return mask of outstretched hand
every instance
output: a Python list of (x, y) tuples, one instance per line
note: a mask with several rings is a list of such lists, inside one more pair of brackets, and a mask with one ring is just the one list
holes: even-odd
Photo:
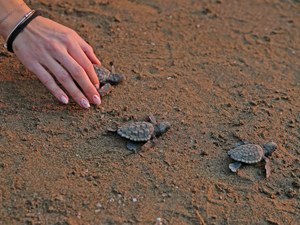
[[(100, 96), (97, 90), (99, 87), (99, 81), (95, 72), (92, 64), (101, 64), (95, 55), (91, 46), (86, 43), (75, 31), (46, 18), (39, 16), (32, 21), (16, 38), (13, 43), (13, 49), (16, 55), (23, 64), (40, 79), (42, 83), (46, 86), (57, 99), (66, 104), (68, 103), (68, 96), (57, 84), (52, 76), (47, 70), (48, 69), (64, 87), (76, 102), (84, 108), (89, 108), (89, 101), (100, 106), (101, 103)], [(84, 95), (74, 81), (75, 80), (84, 93)]]

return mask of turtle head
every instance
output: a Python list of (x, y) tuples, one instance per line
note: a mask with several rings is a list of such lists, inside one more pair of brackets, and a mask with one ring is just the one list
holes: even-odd
[(113, 62), (110, 62), (111, 67), (110, 76), (109, 75), (108, 81), (110, 84), (115, 85), (121, 83), (126, 80), (126, 76), (122, 73), (115, 73), (115, 70)]
[(118, 73), (116, 74), (111, 74), (111, 76), (109, 78), (108, 82), (113, 85), (115, 85), (121, 83), (126, 80), (126, 76), (122, 73)]
[(158, 124), (157, 124), (153, 127), (155, 127), (155, 135), (159, 136), (163, 134), (168, 131), (171, 127), (171, 124), (169, 122), (163, 121), (165, 122), (162, 122)]
[(262, 145), (263, 151), (264, 149), (264, 154), (267, 155), (273, 154), (271, 153), (276, 150), (278, 146), (276, 143), (272, 142), (267, 142), (266, 144)]

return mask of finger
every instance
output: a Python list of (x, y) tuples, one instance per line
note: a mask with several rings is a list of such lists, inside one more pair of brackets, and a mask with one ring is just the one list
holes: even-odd
[(69, 103), (68, 102), (68, 97), (64, 92), (56, 83), (52, 76), (48, 73), (44, 67), (38, 63), (37, 63), (34, 70), (35, 71), (31, 71), (37, 75), (37, 76), (41, 81), (50, 91), (56, 98), (65, 104)]
[[(89, 71), (89, 74), (93, 73), (97, 80), (97, 81), (99, 85), (99, 81), (96, 75), (91, 62), (87, 59), (86, 60), (86, 61), (82, 63), (84, 64), (84, 68), (71, 57), (70, 56), (67, 52), (62, 52), (64, 53), (59, 53), (54, 56), (70, 73), (71, 75), (76, 81), (80, 86), (90, 101), (100, 106), (101, 102), (100, 96), (98, 92), (87, 75), (87, 73), (85, 69)], [(51, 70), (54, 73), (56, 77), (59, 76), (67, 77), (66, 76), (65, 74), (60, 75), (58, 74), (62, 73), (61, 69), (55, 72)], [(54, 68), (54, 65), (51, 65), (51, 66), (47, 68)], [(67, 84), (64, 80), (64, 78), (62, 79), (66, 86)], [(73, 93), (75, 92), (73, 87), (72, 89)], [(84, 55), (83, 51), (80, 53)], [(68, 93), (72, 94), (71, 92)], [(69, 79), (68, 82), (70, 82)], [(57, 62), (56, 63), (59, 65)], [(74, 82), (73, 83), (75, 86)]]
[(66, 70), (56, 61), (52, 58), (50, 58), (47, 60), (47, 64), (45, 65), (47, 68), (51, 68), (51, 71), (58, 80), (66, 89), (75, 101), (80, 105), (85, 108), (89, 108), (90, 106), (89, 102), (74, 82), (72, 78)]
[(96, 64), (101, 65), (101, 63), (94, 53), (94, 51), (92, 47), (88, 44), (76, 33), (76, 37), (75, 37), (78, 42), (79, 45), (88, 58), (89, 58), (92, 63)]
[(92, 63), (77, 43), (72, 45), (71, 45), (68, 50), (69, 53), (73, 58), (84, 70), (92, 83), (97, 88), (95, 89), (99, 89), (99, 87), (100, 83), (95, 71)]
[[(94, 68), (92, 64), (96, 64), (101, 65), (100, 61), (98, 60), (93, 51), (92, 47), (85, 42), (75, 31), (69, 29), (68, 35), (66, 35), (64, 39), (62, 41), (63, 45), (67, 46), (67, 50), (68, 52), (83, 69), (84, 69), (90, 80), (98, 91), (100, 84), (100, 83), (98, 78), (95, 72)], [(67, 65), (69, 63), (65, 60), (69, 60), (64, 57), (62, 58), (62, 54), (59, 54), (56, 56), (61, 58), (57, 58), (63, 65)], [(57, 49), (56, 46), (51, 46), (51, 48)]]

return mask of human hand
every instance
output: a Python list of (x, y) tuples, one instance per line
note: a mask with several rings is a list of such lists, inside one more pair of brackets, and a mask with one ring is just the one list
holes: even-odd
[[(73, 30), (46, 18), (39, 16), (32, 21), (27, 26), (16, 38), (13, 43), (13, 48), (14, 52), (19, 59), (29, 70), (35, 74), (57, 99), (66, 104), (68, 103), (68, 97), (60, 87), (56, 83), (53, 77), (46, 69), (49, 69), (51, 72), (64, 87), (76, 102), (84, 108), (90, 108), (88, 99), (99, 106), (101, 102), (100, 96), (97, 90), (100, 84), (92, 64), (101, 64), (95, 55), (91, 46), (89, 45)], [(86, 95), (84, 95), (75, 83), (74, 79), (78, 84)]]

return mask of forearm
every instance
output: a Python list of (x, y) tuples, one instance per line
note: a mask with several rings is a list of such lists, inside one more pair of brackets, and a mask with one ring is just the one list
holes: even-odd
[[(10, 15), (0, 24), (0, 35), (6, 40), (7, 37), (11, 31), (15, 26), (30, 10), (30, 8), (25, 4), (19, 8)], [(23, 3), (23, 0), (0, 0), (0, 20), (1, 20), (20, 5)]]

